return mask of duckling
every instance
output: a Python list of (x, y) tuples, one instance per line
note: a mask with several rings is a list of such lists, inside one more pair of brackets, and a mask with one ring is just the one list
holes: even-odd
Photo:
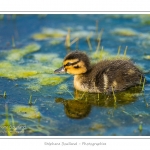
[(130, 60), (124, 59), (104, 60), (103, 60), (96, 64), (92, 65), (91, 64), (88, 56), (84, 53), (80, 51), (72, 51), (74, 52), (70, 52), (64, 59), (62, 67), (54, 71), (54, 73), (66, 73), (74, 75), (74, 85), (75, 89), (80, 91), (92, 93), (107, 93), (123, 91), (131, 87), (138, 85), (140, 85), (142, 80), (144, 78), (142, 73)]

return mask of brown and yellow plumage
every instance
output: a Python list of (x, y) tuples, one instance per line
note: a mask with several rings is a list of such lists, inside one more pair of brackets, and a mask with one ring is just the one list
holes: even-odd
[(75, 75), (74, 76), (74, 86), (77, 90), (86, 92), (95, 93), (108, 93), (114, 91), (121, 91), (125, 90), (130, 87), (137, 86), (135, 85), (140, 85), (142, 80), (144, 78), (142, 73), (130, 60), (124, 59), (107, 60), (103, 60), (96, 64), (92, 65), (91, 66), (90, 61), (88, 57), (85, 53), (79, 51), (75, 51), (70, 53), (69, 53), (65, 58), (63, 62), (63, 67), (59, 68), (60, 69), (55, 70), (55, 73), (59, 73), (64, 72)]

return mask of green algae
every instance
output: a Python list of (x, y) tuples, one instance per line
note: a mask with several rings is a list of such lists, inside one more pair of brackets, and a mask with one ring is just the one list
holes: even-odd
[(91, 124), (90, 130), (98, 132), (98, 135), (103, 135), (106, 131), (106, 125), (104, 125), (100, 123), (95, 123), (95, 122)]
[(53, 40), (49, 42), (51, 43), (49, 44), (56, 45), (61, 43), (63, 38), (67, 36), (69, 36), (69, 39), (81, 38), (85, 38), (90, 35), (92, 37), (94, 37), (94, 32), (83, 30), (74, 30), (72, 29), (70, 34), (70, 28), (67, 28), (67, 31), (59, 29), (49, 28), (43, 28), (41, 32), (37, 33), (35, 33), (30, 37), (33, 39), (39, 41), (50, 39), (51, 39)]
[(36, 119), (41, 118), (41, 113), (39, 112), (37, 107), (36, 106), (32, 106), (18, 105), (14, 105), (13, 109), (12, 110), (12, 111), (21, 116), (27, 118), (32, 119)]
[(92, 63), (95, 63), (102, 60), (107, 60), (105, 59), (110, 60), (118, 60), (116, 59), (129, 60), (130, 58), (130, 57), (126, 55), (127, 50), (127, 46), (124, 51), (124, 54), (120, 54), (120, 48), (119, 51), (117, 55), (114, 55), (103, 49), (97, 50), (99, 51), (91, 52), (90, 55), (91, 60), (92, 58)]
[(18, 77), (19, 78), (26, 78), (36, 75), (38, 73), (35, 71), (20, 71)]
[(46, 34), (38, 33), (36, 33), (32, 35), (32, 38), (35, 40), (40, 40), (38, 41), (42, 40), (45, 40), (49, 38)]
[(59, 90), (67, 91), (66, 90), (67, 88), (68, 90), (68, 88), (67, 84), (62, 84), (59, 86)]
[(6, 132), (8, 136), (12, 136), (13, 135), (10, 129), (11, 123), (10, 125), (9, 116), (8, 107), (9, 106), (5, 105), (5, 113), (6, 119), (5, 119), (3, 124), (1, 125), (5, 127), (6, 127)]
[(9, 120), (7, 119), (5, 120), (4, 121), (2, 125), (4, 127), (6, 127), (6, 133), (8, 136), (12, 136), (13, 135), (10, 129), (10, 125), (11, 127)]
[(18, 135), (16, 134), (20, 133), (24, 133), (24, 127), (23, 129), (24, 125), (17, 124), (19, 123), (15, 121), (12, 113), (11, 115), (8, 110), (8, 106), (6, 104), (5, 107), (5, 112), (6, 120), (5, 118), (2, 124), (1, 123), (1, 128), (3, 132), (4, 133), (8, 136)]
[(50, 136), (50, 133), (48, 129), (43, 126), (36, 125), (36, 126), (31, 127), (33, 126), (29, 127), (28, 128), (26, 131), (27, 133), (31, 135), (31, 134), (36, 133), (42, 134), (43, 136), (43, 134), (47, 136)]
[(34, 81), (33, 83), (31, 80), (31, 82), (24, 84), (26, 85), (28, 90), (31, 90), (36, 92), (40, 90), (42, 86), (38, 84), (38, 83)]
[(38, 41), (41, 40), (46, 40), (50, 38), (62, 38), (68, 33), (62, 30), (50, 28), (44, 28), (43, 27), (42, 32), (36, 33), (31, 36), (32, 38), (33, 39)]
[(0, 64), (0, 69), (11, 68), (12, 66), (12, 64), (10, 62), (6, 61), (1, 61)]
[(38, 16), (41, 20), (42, 19), (47, 17), (47, 14), (38, 14)]
[(146, 25), (150, 25), (150, 19), (146, 19), (142, 21), (142, 24)]
[(64, 94), (66, 92), (66, 88), (67, 90), (68, 88), (67, 84), (60, 84), (57, 91), (57, 94)]
[(1, 61), (0, 64), (0, 77), (2, 77), (14, 80), (19, 79), (29, 79), (25, 85), (28, 90), (36, 91), (36, 92), (40, 90), (42, 87), (43, 86), (54, 86), (59, 84), (63, 82), (67, 77), (67, 76), (64, 77), (53, 75), (54, 70), (61, 66), (62, 64), (63, 59), (59, 58), (57, 54), (53, 53), (53, 54), (48, 53), (50, 54), (34, 54), (33, 57), (36, 61), (38, 61), (37, 63), (31, 62), (33, 63), (27, 63), (23, 65), (19, 65), (18, 63), (9, 61)]
[(149, 60), (150, 60), (150, 55), (146, 55), (142, 58)]
[[(38, 61), (39, 63), (46, 64), (46, 66), (44, 67), (45, 66), (41, 67), (46, 69), (44, 70), (47, 71), (45, 70), (49, 70), (52, 69), (50, 70), (55, 70), (56, 69), (62, 65), (63, 59), (58, 57), (59, 56), (55, 53), (48, 53), (46, 54), (40, 53), (36, 54), (34, 54), (34, 59)], [(48, 67), (46, 67), (47, 65)], [(49, 67), (49, 69), (47, 68)]]
[[(62, 63), (63, 59), (59, 58), (57, 54), (53, 53), (43, 54), (33, 54), (33, 57), (35, 61), (28, 63), (28, 62), (23, 65), (19, 65), (16, 61), (17, 59), (18, 61), (22, 56), (23, 58), (22, 52), (20, 56), (15, 56), (15, 53), (9, 52), (8, 51), (9, 55), (7, 55), (6, 59), (10, 59), (11, 58), (11, 61), (10, 60), (4, 60), (0, 62), (0, 77), (4, 77), (10, 79), (17, 79), (21, 78), (25, 79), (30, 78), (38, 78), (42, 77), (38, 74), (52, 74), (54, 71), (56, 69), (62, 65)], [(22, 50), (27, 52), (26, 53), (26, 54), (32, 51), (33, 52), (39, 49), (33, 44), (34, 45), (29, 45), (24, 48), (28, 50)], [(12, 58), (13, 54), (15, 57)], [(12, 61), (12, 60), (16, 60), (15, 61)], [(23, 54), (25, 54), (24, 51)], [(36, 64), (35, 62), (36, 60)]]
[(4, 91), (3, 95), (4, 96), (2, 97), (6, 99), (7, 95), (6, 91)]
[(101, 51), (96, 51), (91, 53), (91, 58), (93, 59), (97, 59), (95, 60), (99, 59), (97, 60), (102, 60), (106, 58), (110, 57), (110, 56), (109, 52), (108, 52), (104, 50), (99, 50)]
[(0, 14), (0, 20), (3, 20), (4, 18), (4, 14)]
[(150, 14), (137, 14), (139, 15), (135, 14), (115, 14), (111, 15), (106, 15), (106, 17), (109, 17), (117, 19), (123, 18), (126, 19), (132, 19), (135, 18), (140, 20), (138, 21), (140, 21), (142, 25), (150, 25)]
[(61, 39), (57, 40), (59, 39), (54, 39), (50, 41), (49, 44), (52, 45), (57, 45), (61, 43), (63, 41)]
[(48, 64), (36, 63), (29, 63), (25, 66), (23, 67), (26, 68), (29, 70), (37, 71), (37, 75), (40, 74), (52, 74), (53, 73), (56, 68), (57, 70), (57, 68), (53, 66), (49, 63)]
[(35, 43), (31, 44), (30, 44), (22, 48), (18, 49), (13, 49), (8, 52), (7, 55), (6, 59), (10, 61), (18, 61), (26, 55), (30, 53), (36, 52), (36, 51), (40, 50), (40, 45)]
[(2, 67), (0, 67), (0, 77), (4, 77), (9, 79), (13, 79), (14, 81), (14, 79), (23, 78), (28, 78), (34, 76), (39, 72), (32, 70), (31, 70), (26, 67), (21, 66), (17, 65), (9, 64), (11, 63), (5, 63), (4, 62), (0, 63), (0, 64), (4, 64), (4, 66)]
[[(32, 77), (36, 77), (34, 76), (38, 74), (38, 69), (36, 68), (37, 69), (33, 69), (28, 66), (23, 66), (9, 63), (8, 61), (8, 63), (4, 62), (0, 63), (0, 77), (4, 77), (10, 79), (14, 79), (12, 80), (20, 78), (25, 79)], [(2, 65), (4, 66), (1, 66)]]
[(139, 15), (140, 21), (141, 19), (141, 24), (144, 25), (150, 25), (150, 14), (141, 14), (143, 15)]
[(43, 28), (42, 31), (42, 33), (48, 36), (48, 37), (59, 38), (66, 36), (67, 32), (63, 30), (59, 29), (51, 28)]
[(63, 59), (61, 58), (54, 58), (52, 62), (52, 66), (53, 66), (57, 68), (62, 66)]
[(113, 30), (112, 33), (113, 34), (123, 36), (137, 36), (138, 34), (139, 33), (134, 30), (129, 28), (117, 28)]
[(52, 59), (56, 58), (59, 56), (55, 53), (50, 53), (44, 54), (46, 53), (37, 53), (39, 54), (34, 54), (34, 59), (42, 63), (48, 62), (52, 62)]
[(39, 80), (39, 84), (45, 86), (45, 85), (49, 85), (54, 86), (59, 84), (66, 80), (66, 77), (62, 77), (54, 75), (49, 76), (47, 75), (43, 75), (37, 80)]

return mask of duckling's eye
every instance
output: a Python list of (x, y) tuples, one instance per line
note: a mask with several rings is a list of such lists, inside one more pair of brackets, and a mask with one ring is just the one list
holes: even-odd
[(81, 67), (77, 66), (79, 65), (73, 67), (76, 68), (76, 69)]

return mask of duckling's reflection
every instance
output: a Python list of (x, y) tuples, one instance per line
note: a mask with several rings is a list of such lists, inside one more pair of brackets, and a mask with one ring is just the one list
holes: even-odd
[(81, 119), (87, 117), (89, 114), (93, 106), (105, 107), (106, 108), (110, 107), (113, 108), (117, 108), (121, 106), (129, 104), (137, 100), (137, 96), (141, 93), (141, 87), (137, 86), (139, 87), (129, 88), (131, 89), (124, 91), (126, 92), (120, 92), (120, 93), (105, 95), (107, 94), (96, 94), (84, 93), (79, 91), (75, 91), (74, 96), (75, 94), (75, 99), (70, 99), (56, 98), (56, 103), (61, 103), (64, 105), (64, 109), (66, 114), (69, 118), (77, 119)]
[(81, 119), (85, 117), (90, 113), (92, 105), (91, 107), (91, 104), (84, 102), (86, 101), (76, 100), (66, 100), (61, 98), (57, 98), (56, 101), (56, 102), (60, 102), (64, 104), (64, 109), (67, 116), (71, 118), (77, 119)]

